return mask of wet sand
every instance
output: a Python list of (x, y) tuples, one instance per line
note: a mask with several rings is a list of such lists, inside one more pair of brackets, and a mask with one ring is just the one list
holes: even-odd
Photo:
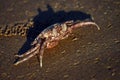
[[(7, 1), (1, 0), (0, 7), (0, 26), (3, 30), (1, 35), (0, 36), (0, 80), (119, 80), (120, 78), (120, 22), (120, 9), (119, 11), (120, 5), (120, 1), (118, 0), (104, 0), (100, 1), (92, 0), (89, 3), (88, 0), (60, 0), (62, 1), (56, 0), (51, 0), (53, 1), (45, 0), (26, 0), (20, 1), (10, 0), (12, 1), (6, 0)], [(94, 21), (100, 26), (101, 30), (99, 31), (94, 27), (87, 27), (76, 29), (73, 33), (75, 34), (73, 35), (72, 35), (68, 38), (64, 40), (60, 41), (59, 46), (58, 44), (55, 48), (49, 49), (45, 49), (44, 57), (43, 62), (43, 68), (39, 69), (39, 64), (36, 56), (25, 62), (17, 66), (14, 66), (13, 64), (16, 58), (13, 56), (16, 54), (21, 54), (26, 51), (30, 48), (30, 43), (32, 42), (32, 38), (34, 39), (40, 32), (48, 26), (57, 22), (63, 22), (67, 20), (71, 20), (71, 19), (75, 20), (79, 19), (80, 20), (84, 20), (88, 18), (94, 18)], [(5, 33), (7, 29), (11, 30), (15, 27), (20, 25), (18, 24), (22, 24), (20, 28), (22, 27), (22, 30), (27, 27), (27, 31), (28, 32), (24, 31), (22, 32), (26, 34), (24, 35), (20, 34), (18, 33), (23, 33), (19, 30), (14, 36), (12, 32), (7, 34), (11, 36), (4, 36), (7, 35)], [(34, 24), (30, 25), (29, 20), (30, 22), (31, 18)]]

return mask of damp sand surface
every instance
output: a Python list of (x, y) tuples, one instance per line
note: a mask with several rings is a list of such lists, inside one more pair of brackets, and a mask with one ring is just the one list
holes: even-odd
[[(20, 1), (10, 0), (12, 1), (6, 0), (1, 0), (0, 7), (0, 28), (4, 29), (4, 30), (0, 36), (0, 80), (119, 80), (120, 78), (120, 22), (120, 9), (119, 11), (120, 5), (120, 1), (118, 0), (104, 0), (100, 1), (92, 0), (89, 3), (88, 0), (51, 0), (53, 1), (45, 0), (24, 0)], [(30, 39), (35, 37), (39, 32), (35, 31), (37, 30), (41, 30), (48, 26), (57, 22), (60, 22), (72, 19), (77, 19), (84, 20), (84, 19), (89, 17), (88, 14), (90, 14), (90, 17), (93, 18), (96, 23), (100, 26), (101, 30), (98, 31), (95, 27), (85, 27), (77, 29), (73, 32), (73, 35), (70, 35), (67, 39), (60, 41), (59, 45), (51, 49), (45, 49), (43, 63), (43, 67), (39, 69), (39, 64), (37, 58), (37, 56), (35, 56), (29, 60), (16, 66), (13, 65), (14, 62), (16, 58), (13, 56), (15, 55), (19, 52), (24, 52), (28, 50), (29, 49)], [(34, 24), (31, 31), (30, 29), (29, 31), (31, 25), (26, 29), (30, 32), (23, 31), (24, 35), (18, 35), (18, 33), (22, 31), (20, 31), (15, 35), (9, 35), (10, 33), (6, 34), (9, 36), (5, 36), (5, 30), (9, 28), (12, 24), (12, 28), (19, 24), (23, 24), (23, 28), (21, 29), (24, 29), (31, 19), (33, 19)], [(82, 11), (84, 18), (77, 13), (81, 13)], [(34, 26), (37, 27), (33, 29)], [(5, 27), (8, 25), (8, 28)], [(32, 34), (37, 34), (35, 35)]]

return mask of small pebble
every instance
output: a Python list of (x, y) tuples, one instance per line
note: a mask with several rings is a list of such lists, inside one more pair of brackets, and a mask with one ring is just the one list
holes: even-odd
[(78, 61), (73, 64), (75, 66), (79, 64), (81, 62)]
[(64, 54), (66, 51), (64, 50), (60, 53)]
[(98, 56), (96, 59), (95, 57), (95, 60), (99, 60)]
[(67, 78), (70, 76), (67, 74), (62, 77)]
[(112, 76), (115, 76), (115, 72), (114, 73), (113, 71)]
[(117, 44), (120, 43), (120, 40), (116, 39), (113, 41)]
[(112, 28), (112, 24), (108, 24), (108, 29), (111, 29)]
[(23, 78), (24, 76), (25, 75), (21, 75), (17, 76), (17, 78)]
[(95, 43), (94, 46), (97, 47), (98, 45), (99, 44)]
[(105, 67), (109, 70), (111, 70), (113, 68), (110, 66)]
[(78, 40), (79, 39), (75, 37), (71, 40), (74, 41)]
[(85, 48), (85, 45), (80, 46), (84, 48)]
[(104, 12), (105, 16), (107, 13), (108, 12)]
[(75, 51), (78, 53), (81, 51), (79, 50)]
[(94, 61), (95, 65), (96, 64), (100, 61)]
[(93, 42), (88, 42), (88, 45), (91, 45), (92, 43)]

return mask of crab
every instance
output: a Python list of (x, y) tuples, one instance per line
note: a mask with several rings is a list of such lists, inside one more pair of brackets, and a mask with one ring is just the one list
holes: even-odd
[(32, 45), (31, 43), (32, 48), (23, 54), (19, 55), (15, 55), (20, 58), (21, 57), (22, 57), (24, 58), (20, 60), (15, 63), (14, 65), (17, 65), (24, 62), (25, 61), (29, 60), (30, 58), (36, 55), (40, 56), (39, 57), (39, 64), (41, 68), (43, 65), (42, 66), (43, 54), (46, 47), (47, 49), (55, 47), (57, 44), (58, 46), (59, 41), (64, 39), (68, 37), (72, 32), (73, 30), (80, 27), (91, 26), (91, 25), (97, 27), (98, 30), (100, 30), (100, 28), (95, 22), (89, 21), (77, 21), (69, 20), (71, 21), (67, 21), (63, 23), (57, 23), (50, 26), (43, 30), (35, 39), (32, 43)]

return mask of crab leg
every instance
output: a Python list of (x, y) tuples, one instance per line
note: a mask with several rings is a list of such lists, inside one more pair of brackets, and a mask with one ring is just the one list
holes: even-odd
[(85, 25), (95, 25), (99, 31), (100, 29), (100, 27), (94, 22), (82, 22), (78, 23), (74, 24), (76, 25), (70, 26), (74, 29), (75, 28), (81, 27)]
[(41, 67), (42, 67), (42, 63), (44, 50), (46, 42), (47, 41), (44, 41), (40, 48), (39, 55), (39, 60), (40, 64), (39, 62), (40, 66)]
[(17, 65), (25, 61), (29, 60), (29, 59), (37, 54), (39, 50), (36, 51), (32, 54), (25, 58), (15, 63), (14, 65)]
[(25, 53), (21, 55), (14, 55), (17, 57), (23, 57), (28, 55), (32, 53), (38, 49), (39, 47), (39, 45), (35, 46), (37, 47), (31, 49)]

